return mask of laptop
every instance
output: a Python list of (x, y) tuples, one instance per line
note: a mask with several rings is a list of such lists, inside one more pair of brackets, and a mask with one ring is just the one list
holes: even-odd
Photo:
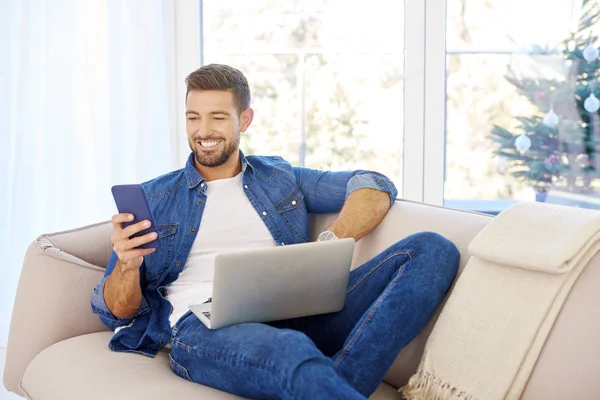
[(212, 299), (208, 303), (190, 305), (189, 309), (211, 330), (237, 324), (253, 322), (267, 322), (340, 311), (344, 305), (355, 242), (352, 238), (331, 241), (306, 243), (259, 249), (254, 249), (218, 254), (215, 259)]

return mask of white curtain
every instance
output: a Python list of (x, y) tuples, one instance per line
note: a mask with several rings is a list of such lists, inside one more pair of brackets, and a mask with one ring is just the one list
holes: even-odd
[(137, 183), (178, 168), (173, 112), (172, 43), (167, 10), (169, 0), (0, 0), (0, 347), (6, 347), (10, 315), (24, 253), (29, 243), (41, 234), (106, 220), (116, 211), (110, 191), (111, 186), (118, 183)]

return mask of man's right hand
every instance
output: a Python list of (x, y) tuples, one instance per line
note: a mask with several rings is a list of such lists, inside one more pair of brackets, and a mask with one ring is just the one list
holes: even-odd
[(111, 220), (113, 225), (113, 234), (111, 238), (113, 249), (118, 257), (121, 267), (125, 270), (139, 269), (143, 261), (143, 257), (154, 252), (155, 248), (146, 249), (142, 248), (138, 249), (137, 247), (150, 242), (156, 239), (157, 235), (155, 231), (139, 237), (131, 238), (131, 236), (150, 227), (151, 223), (147, 220), (141, 221), (135, 224), (123, 228), (122, 223), (132, 221), (134, 217), (132, 214), (125, 213), (121, 213), (113, 216)]

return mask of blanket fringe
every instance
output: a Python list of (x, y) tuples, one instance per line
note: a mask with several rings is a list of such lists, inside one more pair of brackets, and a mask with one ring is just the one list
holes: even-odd
[(399, 389), (406, 400), (477, 400), (465, 392), (458, 389), (451, 384), (440, 379), (426, 371), (419, 371), (411, 377), (407, 385)]

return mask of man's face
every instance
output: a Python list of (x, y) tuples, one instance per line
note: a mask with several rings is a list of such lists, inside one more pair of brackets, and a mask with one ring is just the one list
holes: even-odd
[(229, 91), (207, 91), (193, 90), (188, 93), (186, 105), (186, 129), (190, 147), (195, 156), (196, 162), (205, 167), (218, 167), (226, 163), (239, 150), (240, 138), (240, 133), (246, 130), (252, 119), (252, 109), (244, 110), (239, 116), (234, 100), (233, 93)]

